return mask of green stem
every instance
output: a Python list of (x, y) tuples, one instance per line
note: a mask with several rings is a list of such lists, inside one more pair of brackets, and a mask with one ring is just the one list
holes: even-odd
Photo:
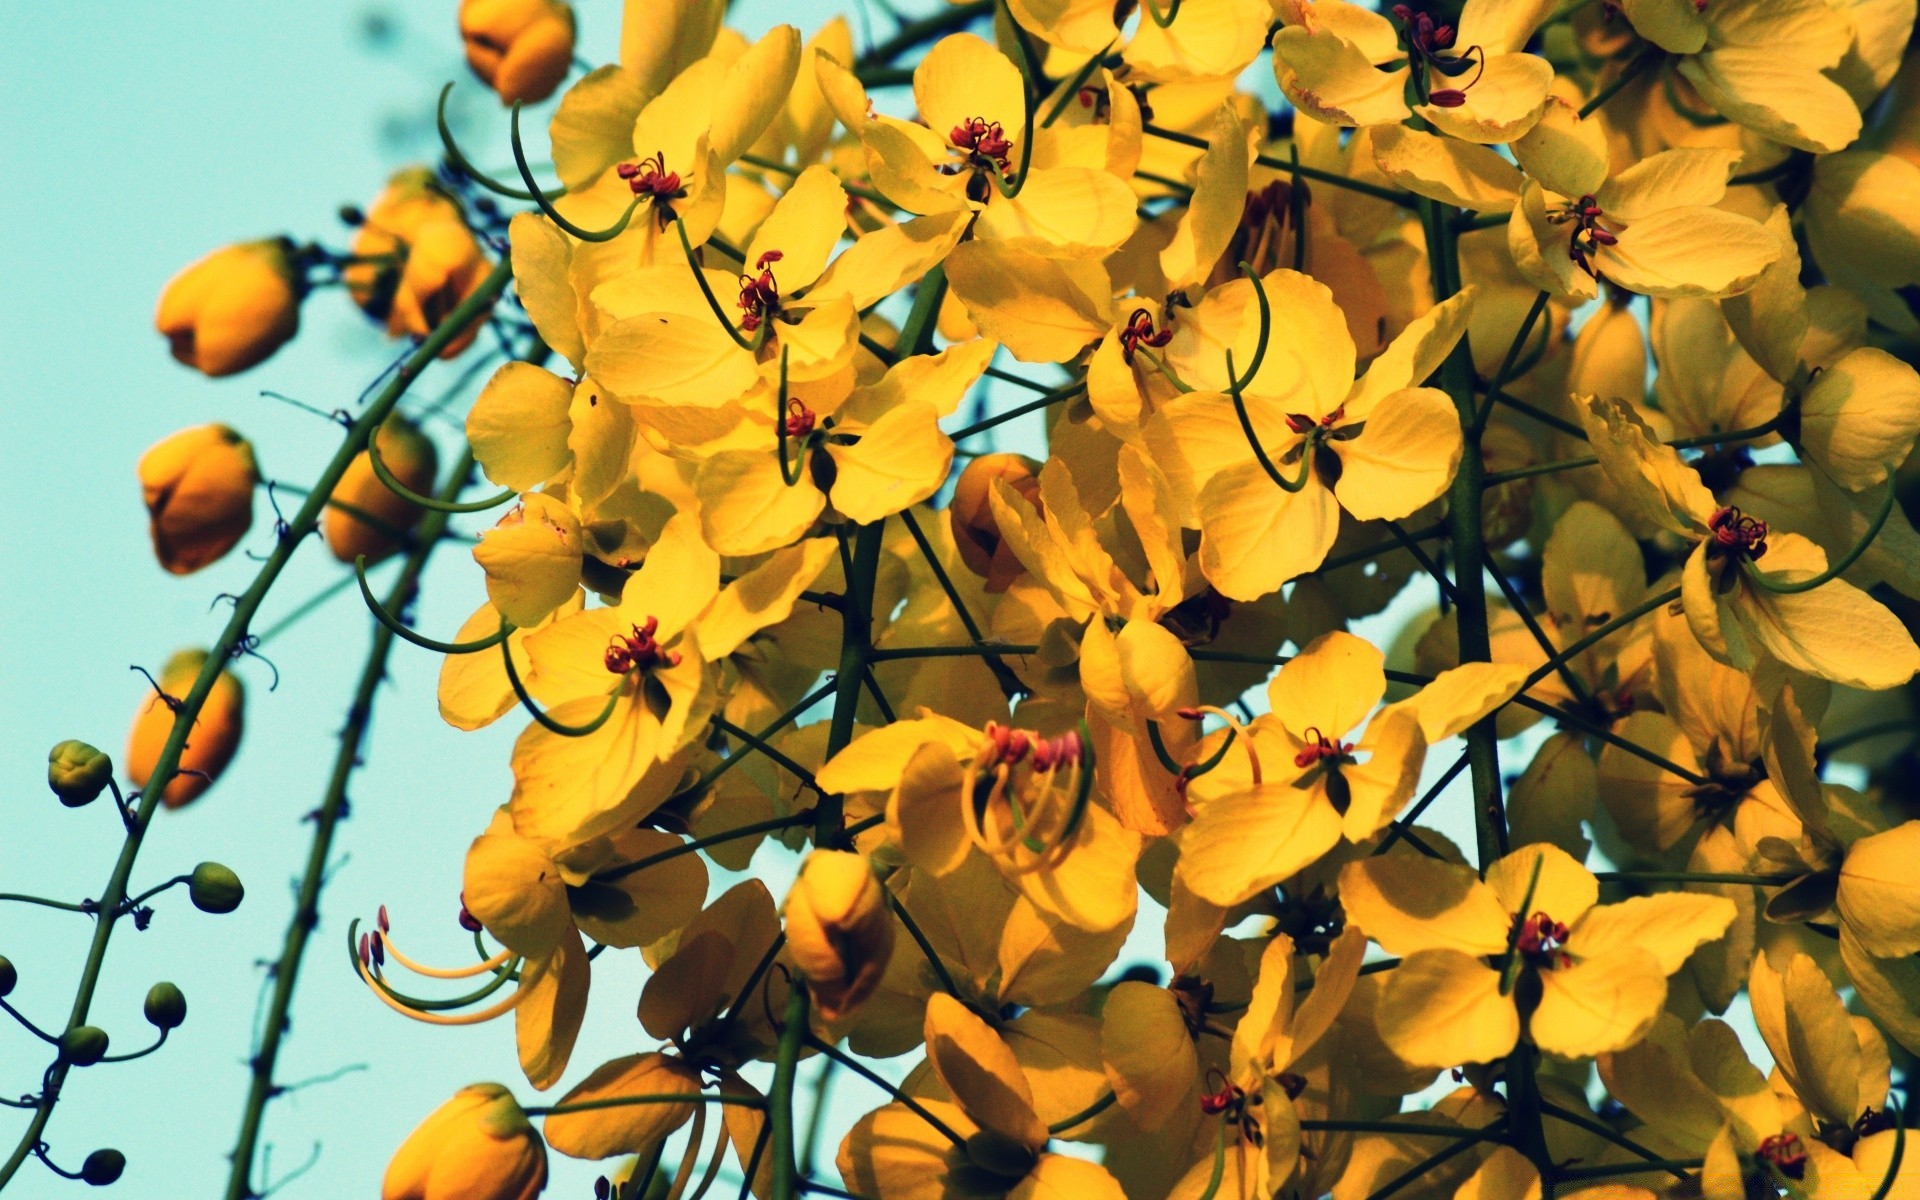
[(95, 911), (84, 905), (53, 900), (31, 895), (14, 893), (0, 893), (0, 902), (16, 902), (79, 913), (89, 913)]
[(938, 979), (942, 988), (948, 995), (958, 998), (960, 993), (950, 973), (929, 940), (912, 917), (899, 897), (889, 886), (885, 891), (888, 902), (923, 954), (924, 958)]
[[(480, 639), (464, 642), (445, 642), (418, 634), (392, 615), (391, 604), (405, 605), (408, 593), (396, 593), (398, 599), (384, 604), (374, 596), (367, 580), (365, 555), (358, 555), (354, 564), (354, 574), (367, 609), (387, 631), (414, 645), (445, 655), (461, 655), (482, 651), (504, 643), (513, 630), (511, 624), (503, 620), (496, 632)], [(418, 556), (425, 546), (417, 546), (413, 556)], [(428, 521), (429, 526), (437, 523)]]
[(792, 1200), (797, 1195), (793, 1103), (798, 1054), (807, 1030), (807, 996), (804, 987), (796, 980), (791, 985), (782, 1025), (770, 1095), (769, 1120), (772, 1130), (772, 1200)]
[(1470, 1128), (1446, 1125), (1395, 1122), (1386, 1120), (1374, 1121), (1346, 1120), (1318, 1120), (1304, 1119), (1299, 1122), (1300, 1130), (1308, 1132), (1352, 1132), (1459, 1139), (1470, 1143), (1497, 1140), (1503, 1136), (1503, 1131), (1496, 1127)]
[(1096, 1117), (1114, 1104), (1117, 1098), (1114, 1092), (1110, 1089), (1086, 1108), (1048, 1126), (1048, 1133), (1055, 1135), (1059, 1135)]
[(1523, 693), (1588, 649), (1657, 609), (1680, 598), (1682, 589), (1675, 587), (1650, 597), (1627, 612), (1607, 622), (1564, 648), (1527, 676), (1519, 690)]
[[(909, 508), (901, 511), (899, 515), (922, 554), (923, 558), (975, 646), (984, 647), (986, 643), (982, 632), (956, 588), (939, 557)], [(1010, 698), (1026, 689), (999, 655), (985, 655), (985, 665), (992, 671), (1004, 694)]]
[(1578, 116), (1584, 119), (1600, 109), (1620, 91), (1646, 71), (1666, 58), (1666, 52), (1651, 46), (1622, 71), (1620, 75), (1579, 109)]
[(811, 823), (813, 819), (812, 810), (805, 811), (752, 823), (678, 845), (594, 876), (595, 882), (611, 882), (671, 859), (702, 850), (714, 845)]
[(1387, 1183), (1369, 1194), (1366, 1200), (1387, 1200), (1438, 1167), (1480, 1144), (1480, 1140), (1458, 1141), (1415, 1164)]
[(984, 643), (971, 646), (931, 646), (878, 648), (869, 650), (866, 655), (867, 661), (875, 662), (943, 657), (994, 656), (999, 655), (1024, 655), (1036, 653), (1038, 646), (1028, 644), (1010, 644)]
[(686, 1092), (639, 1094), (593, 1099), (547, 1106), (532, 1106), (522, 1109), (527, 1117), (544, 1117), (630, 1106), (665, 1103), (711, 1104), (757, 1109), (767, 1108), (767, 1101), (759, 1096), (730, 1093)]
[[(357, 418), (245, 592), (234, 603), (231, 614), (175, 714), (174, 725), (155, 762), (100, 901), (101, 909), (66, 1026), (69, 1030), (85, 1024), (130, 877), (148, 829), (168, 785), (175, 779), (186, 742), (218, 679), (244, 638), (263, 601), (300, 545), (317, 528), (329, 497), (350, 465), (422, 371), (503, 293), (512, 276), (510, 259), (503, 257), (488, 275), (408, 357)], [(71, 1065), (58, 1057), (48, 1071), (40, 1101), (15, 1150), (0, 1169), (2, 1191), (41, 1140)]]
[(1084, 389), (1084, 380), (1075, 380), (1034, 399), (964, 427), (950, 435), (950, 440), (956, 443), (1032, 412), (1041, 410), (1077, 394)]
[(1502, 362), (1486, 389), (1488, 397), (1474, 418), (1473, 429), (1476, 435), (1483, 431), (1494, 407), (1494, 398), (1514, 375), (1515, 364), (1550, 298), (1550, 292), (1541, 289), (1537, 294), (1523, 322), (1510, 343)]
[[(1377, 198), (1407, 208), (1413, 208), (1419, 198), (1410, 193), (1351, 179), (1339, 174), (1305, 166), (1297, 166), (1289, 161), (1266, 155), (1260, 155), (1255, 160), (1258, 164), (1282, 171), (1295, 172), (1301, 177)], [(1150, 124), (1143, 125), (1143, 133), (1179, 144), (1204, 150), (1211, 146), (1207, 139)]]
[(1767, 887), (1783, 886), (1801, 877), (1801, 873), (1773, 873), (1769, 874), (1636, 870), (1596, 872), (1594, 877), (1601, 883), (1667, 882), (1684, 883), (1742, 884)]
[[(847, 579), (847, 602), (843, 610), (841, 655), (835, 678), (835, 694), (825, 758), (828, 762), (851, 742), (857, 717), (859, 692), (871, 657), (871, 613), (885, 524), (878, 522), (858, 529)], [(836, 794), (821, 797), (815, 809), (813, 837), (815, 847), (826, 848), (838, 846), (844, 834), (844, 798)]]
[(1542, 1100), (1540, 1107), (1544, 1115), (1585, 1130), (1650, 1162), (1660, 1161), (1660, 1155), (1622, 1134), (1604, 1122), (1576, 1111), (1563, 1108), (1550, 1101)]
[(1665, 1171), (1685, 1179), (1688, 1171), (1700, 1169), (1704, 1160), (1699, 1158), (1683, 1159), (1651, 1159), (1636, 1163), (1621, 1163), (1581, 1167), (1557, 1168), (1554, 1173), (1557, 1180), (1568, 1181), (1609, 1178), (1655, 1171)]
[(975, 21), (992, 13), (995, 0), (969, 0), (969, 2), (944, 8), (931, 15), (905, 24), (893, 35), (859, 56), (855, 64), (856, 70), (889, 64), (906, 52), (952, 31), (963, 29)]
[(1756, 568), (1748, 573), (1747, 577), (1754, 586), (1771, 593), (1781, 595), (1802, 594), (1824, 585), (1840, 576), (1861, 558), (1877, 538), (1894, 508), (1897, 494), (1893, 481), (1889, 478), (1885, 498), (1879, 511), (1859, 541), (1838, 560), (1824, 570), (1806, 579), (1784, 582), (1777, 581), (1769, 574)]
[(845, 1054), (829, 1043), (809, 1033), (806, 1037), (807, 1045), (886, 1092), (893, 1100), (901, 1104), (920, 1118), (957, 1148), (964, 1148), (966, 1140), (923, 1106), (920, 1102), (854, 1058)]

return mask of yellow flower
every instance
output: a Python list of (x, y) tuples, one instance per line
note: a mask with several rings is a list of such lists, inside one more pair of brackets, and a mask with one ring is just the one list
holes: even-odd
[(939, 1129), (902, 1103), (892, 1103), (861, 1118), (843, 1141), (836, 1165), (853, 1190), (894, 1200), (958, 1200), (962, 1197), (1057, 1195), (1096, 1200), (1123, 1200), (1119, 1185), (1103, 1168), (1085, 1160), (1048, 1152), (1049, 1131), (1036, 1114), (1026, 1076), (1008, 1048), (980, 1018), (951, 997), (938, 993), (928, 1002), (925, 1030), (928, 1062), (952, 1099), (922, 1101), (921, 1106), (945, 1126)]
[(218, 560), (234, 547), (251, 527), (253, 492), (260, 478), (251, 445), (232, 428), (218, 423), (181, 430), (158, 443), (143, 454), (137, 467), (150, 519), (150, 533), (156, 557), (168, 572), (180, 575), (192, 573)]
[(1896, 686), (1920, 670), (1920, 649), (1892, 614), (1861, 590), (1836, 577), (1809, 589), (1798, 585), (1826, 574), (1827, 558), (1820, 548), (1800, 535), (1771, 532), (1765, 523), (1717, 502), (1694, 472), (1620, 401), (1588, 400), (1580, 406), (1596, 456), (1625, 503), (1646, 521), (1695, 543), (1683, 570), (1682, 601), (1691, 629), (1711, 655), (1744, 671), (1767, 659), (1820, 677), (1872, 690)]
[[(1258, 354), (1260, 327), (1252, 282), (1238, 280), (1211, 291), (1178, 326), (1166, 358), (1195, 389), (1164, 407), (1164, 441), (1149, 428), (1148, 439), (1177, 492), (1191, 486), (1201, 534), (1200, 568), (1216, 589), (1231, 599), (1255, 600), (1322, 563), (1334, 541), (1343, 509), (1358, 520), (1400, 519), (1444, 493), (1462, 454), (1462, 431), (1454, 404), (1444, 392), (1420, 386), (1463, 336), (1474, 291), (1467, 289), (1412, 323), (1355, 381), (1355, 350), (1344, 319), (1325, 285), (1290, 270), (1278, 270), (1262, 282), (1273, 315), (1265, 354)], [(1233, 347), (1234, 371), (1244, 374), (1258, 364), (1241, 397), (1255, 441), (1248, 438), (1231, 397), (1222, 344)]]
[(998, 525), (991, 501), (997, 482), (1003, 482), (1028, 503), (1036, 505), (1041, 486), (1035, 474), (1041, 465), (1021, 455), (997, 453), (982, 455), (968, 462), (956, 479), (949, 515), (957, 550), (968, 568), (985, 581), (988, 592), (1003, 592), (1024, 567)]
[(263, 361), (297, 334), (303, 287), (290, 260), (290, 245), (282, 238), (228, 246), (191, 265), (172, 279), (162, 291), (155, 319), (156, 327), (169, 341), (172, 355), (180, 361), (214, 378), (241, 372)]
[(458, 21), (468, 63), (476, 75), (499, 93), (503, 103), (536, 103), (549, 97), (572, 68), (576, 24), (571, 6), (556, 0), (462, 0)]
[(1682, 55), (1677, 70), (1714, 112), (1771, 140), (1808, 151), (1829, 152), (1845, 149), (1861, 132), (1861, 115), (1845, 88), (1823, 73), (1838, 66), (1853, 44), (1854, 30), (1846, 12), (1818, 0), (1733, 0), (1701, 7), (1691, 0), (1627, 0), (1620, 8), (1637, 32), (1663, 50)]
[(811, 986), (810, 991), (822, 1018), (836, 1021), (863, 1002), (880, 983), (894, 946), (894, 920), (872, 867), (864, 856), (840, 851), (818, 850), (809, 855), (784, 904), (789, 948)]
[[(363, 450), (351, 461), (335, 489), (322, 526), (325, 541), (337, 560), (350, 563), (363, 554), (371, 564), (401, 549), (406, 536), (424, 515), (424, 510), (387, 487), (374, 470), (368, 451)], [(397, 480), (415, 493), (428, 494), (433, 490), (438, 464), (435, 444), (416, 426), (396, 411), (375, 431), (374, 442), (382, 461)]]
[(1754, 219), (1715, 207), (1723, 199), (1735, 153), (1718, 149), (1678, 148), (1654, 155), (1612, 174), (1604, 157), (1596, 158), (1586, 145), (1567, 142), (1545, 147), (1525, 160), (1529, 177), (1508, 225), (1508, 247), (1521, 274), (1544, 291), (1578, 300), (1594, 299), (1602, 278), (1624, 289), (1657, 297), (1728, 296), (1749, 288), (1781, 253), (1779, 243)]
[[(161, 797), (167, 808), (183, 807), (211, 787), (236, 754), (244, 726), (244, 689), (238, 677), (223, 668), (210, 691), (178, 759), (177, 771)], [(209, 657), (204, 650), (190, 649), (174, 653), (160, 673), (157, 690), (151, 692), (139, 710), (131, 728), (124, 761), (128, 777), (137, 788), (145, 786), (178, 719), (174, 706), (186, 697)]]
[(1246, 775), (1231, 769), (1221, 781), (1203, 776), (1188, 788), (1194, 799), (1195, 820), (1182, 834), (1177, 876), (1193, 894), (1218, 907), (1229, 908), (1289, 878), (1320, 859), (1342, 840), (1362, 843), (1384, 828), (1412, 795), (1429, 743), (1462, 730), (1510, 698), (1525, 676), (1521, 668), (1477, 663), (1442, 674), (1416, 697), (1374, 712), (1385, 693), (1384, 657), (1376, 647), (1353, 635), (1337, 631), (1320, 636), (1275, 675), (1266, 689), (1271, 712), (1237, 732), (1245, 743)]
[(432, 1114), (404, 1141), (390, 1162), (382, 1182), (381, 1200), (531, 1200), (543, 1190), (548, 1179), (545, 1144), (506, 1087), (489, 1083), (466, 1086)]
[(1526, 846), (1488, 866), (1484, 883), (1468, 868), (1408, 854), (1374, 856), (1348, 865), (1340, 875), (1340, 897), (1348, 915), (1388, 952), (1404, 956), (1384, 987), (1378, 1021), (1387, 1044), (1411, 1065), (1440, 1066), (1491, 1061), (1507, 1054), (1523, 1034), (1543, 1050), (1573, 1059), (1625, 1048), (1645, 1036), (1666, 1001), (1666, 981), (1697, 947), (1722, 935), (1734, 917), (1734, 905), (1722, 897), (1672, 891), (1599, 906), (1596, 878), (1557, 846)]

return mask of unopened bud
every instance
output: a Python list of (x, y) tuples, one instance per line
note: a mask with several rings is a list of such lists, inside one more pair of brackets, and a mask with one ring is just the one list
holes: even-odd
[(88, 743), (76, 740), (66, 740), (53, 747), (49, 755), (48, 778), (49, 787), (66, 807), (78, 807), (90, 803), (104, 790), (111, 778), (113, 766), (110, 757)]
[(575, 23), (571, 7), (555, 0), (463, 0), (458, 18), (468, 63), (476, 75), (499, 93), (504, 104), (536, 103), (550, 96), (571, 69), (575, 42)]
[(196, 262), (174, 277), (162, 291), (155, 319), (157, 330), (167, 337), (173, 357), (207, 375), (217, 377), (241, 372), (265, 360), (297, 333), (302, 287), (295, 274), (288, 243), (280, 238), (228, 246)]
[[(367, 450), (354, 457), (333, 492), (340, 504), (328, 508), (322, 525), (325, 541), (337, 559), (350, 563), (363, 554), (370, 564), (395, 552), (402, 544), (396, 535), (411, 531), (425, 513), (423, 509), (393, 492), (376, 475)], [(397, 413), (387, 418), (375, 435), (382, 462), (399, 482), (416, 493), (425, 494), (432, 492), (438, 467), (436, 446), (416, 426)]]
[(81, 1025), (66, 1031), (59, 1040), (62, 1055), (74, 1065), (83, 1067), (94, 1065), (106, 1056), (109, 1046), (109, 1036), (103, 1029), (89, 1025)]
[(0, 999), (12, 993), (18, 981), (18, 975), (17, 970), (8, 958), (0, 955)]
[(968, 569), (985, 580), (989, 592), (1003, 592), (1022, 571), (1022, 565), (1003, 540), (990, 503), (994, 480), (1002, 480), (1036, 507), (1040, 503), (1037, 464), (1023, 456), (1008, 453), (987, 454), (971, 461), (958, 476), (949, 511), (953, 534), (959, 554)]
[(402, 1144), (388, 1165), (382, 1184), (381, 1200), (439, 1200), (456, 1196), (464, 1200), (530, 1200), (544, 1188), (547, 1177), (546, 1146), (506, 1087), (489, 1083), (467, 1086), (428, 1117)]
[[(178, 759), (176, 774), (166, 785), (162, 798), (169, 809), (181, 807), (204, 793), (227, 767), (237, 750), (244, 727), (244, 687), (232, 671), (222, 670), (210, 691)], [(207, 651), (197, 649), (178, 651), (167, 663), (157, 679), (162, 695), (150, 691), (134, 720), (125, 757), (126, 774), (136, 787), (145, 787), (174, 728), (177, 716), (170, 702), (184, 700), (207, 661)]]
[(141, 457), (137, 469), (149, 517), (151, 539), (158, 562), (171, 574), (185, 575), (211, 564), (231, 550), (250, 529), (253, 517), (253, 497), (260, 478), (250, 443), (225, 424), (207, 424), (179, 431), (154, 445)]
[(186, 999), (180, 989), (171, 982), (163, 981), (154, 984), (147, 994), (143, 1008), (144, 1014), (149, 1023), (159, 1030), (169, 1031), (183, 1024), (187, 1011)]
[(118, 1181), (124, 1171), (126, 1163), (125, 1156), (116, 1149), (102, 1148), (91, 1152), (83, 1162), (79, 1175), (82, 1181), (94, 1187), (108, 1186)]
[(231, 869), (217, 862), (204, 862), (195, 867), (189, 879), (189, 895), (194, 906), (204, 912), (217, 915), (230, 913), (239, 907), (244, 897), (244, 888), (240, 879)]
[(820, 1014), (833, 1021), (858, 1006), (878, 987), (893, 949), (893, 919), (885, 900), (884, 887), (863, 855), (842, 851), (816, 850), (808, 857), (787, 898), (785, 909), (788, 945), (799, 968), (808, 977)]
[[(491, 267), (456, 203), (426, 167), (412, 167), (396, 173), (370, 207), (348, 248), (355, 261), (343, 268), (342, 277), (352, 300), (396, 338), (428, 336), (443, 319), (483, 281)], [(485, 321), (477, 314), (473, 322), (447, 345), (440, 357), (451, 358), (466, 350)]]

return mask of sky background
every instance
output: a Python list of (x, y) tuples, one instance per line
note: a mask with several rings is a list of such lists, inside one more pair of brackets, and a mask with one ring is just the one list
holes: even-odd
[[(394, 351), (335, 291), (319, 291), (305, 308), (302, 337), (258, 370), (212, 382), (172, 362), (150, 322), (160, 286), (184, 265), (225, 243), (284, 233), (345, 244), (338, 206), (367, 203), (393, 168), (435, 156), (431, 101), (445, 80), (459, 80), (467, 144), (485, 165), (505, 163), (505, 117), (460, 62), (452, 0), (388, 4), (68, 2), (13, 7), (0, 54), (8, 95), (0, 139), (11, 183), (0, 196), (9, 241), (0, 296), (0, 444), (11, 511), (0, 527), (0, 704), (0, 889), (74, 901), (99, 894), (121, 840), (109, 806), (65, 811), (44, 788), (45, 750), (63, 738), (88, 739), (117, 756), (146, 685), (129, 664), (157, 669), (176, 648), (209, 642), (225, 619), (213, 597), (245, 588), (256, 567), (241, 553), (185, 580), (165, 575), (151, 557), (134, 466), (144, 448), (183, 426), (223, 420), (249, 436), (269, 478), (308, 482), (338, 445), (335, 425), (259, 394), (274, 389), (326, 410), (350, 404)], [(190, 1016), (161, 1052), (134, 1063), (75, 1071), (47, 1135), (54, 1160), (73, 1170), (96, 1147), (114, 1145), (130, 1159), (118, 1195), (217, 1195), (247, 1086), (246, 1059), (266, 961), (277, 957), (324, 778), (372, 624), (351, 590), (263, 647), (281, 681), (256, 661), (240, 665), (249, 690), (245, 741), (236, 762), (206, 798), (155, 820), (133, 878), (137, 891), (210, 859), (232, 865), (248, 885), (247, 903), (230, 917), (205, 916), (169, 892), (148, 932), (118, 927), (92, 1017), (125, 1053), (150, 1042), (139, 1004), (152, 982), (170, 978), (186, 992)], [(382, 1009), (353, 976), (343, 951), (347, 921), (389, 905), (401, 943), (427, 961), (464, 961), (471, 945), (452, 921), (467, 841), (508, 794), (513, 718), (473, 735), (446, 728), (433, 706), (437, 656), (399, 644), (373, 723), (278, 1073), (283, 1084), (334, 1076), (283, 1096), (269, 1110), (270, 1184), (312, 1159), (281, 1196), (372, 1197), (391, 1151), (422, 1117), (467, 1082), (497, 1078), (531, 1098), (513, 1060), (511, 1020), (465, 1029), (429, 1029)], [(0, 903), (0, 948), (21, 974), (11, 1001), (46, 1027), (62, 1026), (91, 928), (84, 916)], [(605, 1059), (646, 1045), (633, 1013), (644, 972), (635, 954), (608, 954), (596, 963), (593, 1000), (566, 1085)], [(423, 630), (448, 637), (482, 597), (479, 571), (458, 546), (445, 546), (428, 572), (417, 617)], [(342, 575), (317, 541), (305, 546), (266, 603), (258, 633)], [(35, 1088), (46, 1047), (0, 1019), (0, 1095)], [(826, 0), (740, 0), (734, 22), (754, 36), (778, 18), (812, 29), (838, 6)], [(581, 52), (596, 63), (613, 57), (619, 9), (611, 0), (583, 0)], [(555, 1156), (550, 1197), (587, 1197), (598, 1167)], [(68, 1197), (85, 1190), (29, 1163), (8, 1195)], [(881, 1100), (865, 1083), (836, 1085), (836, 1126)], [(1146, 911), (1122, 964), (1154, 955), (1159, 919)], [(1378, 638), (1428, 598), (1415, 589), (1364, 631)], [(755, 866), (779, 896), (791, 861), (773, 850)], [(266, 549), (273, 517), (261, 495), (249, 548)], [(416, 390), (414, 404), (437, 395), (458, 368), (439, 367)], [(449, 460), (459, 434), (451, 421), (431, 428)], [(21, 1120), (0, 1108), (0, 1137), (10, 1149)]]

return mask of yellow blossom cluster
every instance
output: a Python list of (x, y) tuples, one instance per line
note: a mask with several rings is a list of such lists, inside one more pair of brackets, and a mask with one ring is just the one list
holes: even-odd
[[(1920, 1196), (1896, 1092), (1920, 1049), (1920, 790), (1916, 746), (1920, 540), (1909, 520), (1920, 475), (1920, 57), (1907, 56), (1914, 0), (976, 0), (917, 17), (863, 52), (847, 19), (745, 36), (717, 0), (627, 3), (616, 63), (574, 73), (575, 14), (554, 0), (467, 0), (460, 21), (470, 63), (510, 106), (515, 180), (486, 177), (448, 135), (446, 168), (401, 173), (363, 214), (344, 255), (272, 240), (221, 250), (169, 286), (158, 317), (176, 356), (211, 375), (246, 369), (296, 332), (300, 299), (327, 273), (393, 335), (466, 352), (508, 268), (514, 294), (487, 318), (512, 353), (471, 404), (462, 454), (500, 493), (478, 505), (431, 500), (437, 453), (415, 425), (390, 417), (342, 477), (324, 533), (343, 562), (394, 553), (424, 512), (508, 506), (474, 545), (476, 609), (450, 643), (402, 632), (445, 653), (438, 708), (460, 730), (519, 720), (510, 788), (467, 849), (461, 912), (482, 957), (451, 969), (406, 958), (383, 920), (356, 943), (354, 968), (388, 1008), (439, 1025), (511, 1017), (525, 1081), (560, 1098), (525, 1110), (496, 1083), (464, 1089), (399, 1148), (385, 1200), (533, 1197), (554, 1152), (613, 1164), (601, 1195), (704, 1194), (721, 1174), (765, 1200), (815, 1193), (873, 1200), (1311, 1200)], [(163, 442), (141, 465), (157, 553), (170, 571), (195, 571), (247, 535), (258, 468), (240, 435), (214, 425)], [(585, 1070), (570, 1061), (602, 951), (645, 959), (633, 1053)], [(811, 1173), (794, 1083), (807, 1059), (859, 1074), (890, 1092)], [(556, 93), (549, 173), (522, 145), (520, 104)], [(402, 991), (400, 971), (479, 986), (455, 1002)], [(238, 739), (236, 683), (232, 738), (197, 742), (203, 791)]]

